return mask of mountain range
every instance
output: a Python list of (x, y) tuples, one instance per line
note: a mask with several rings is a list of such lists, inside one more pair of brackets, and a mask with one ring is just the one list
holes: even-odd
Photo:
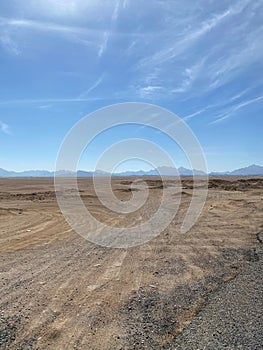
[[(137, 171), (128, 171), (117, 173), (112, 174), (112, 176), (156, 176), (160, 175), (167, 176), (175, 176), (179, 174), (181, 176), (192, 176), (193, 174), (199, 176), (205, 175), (205, 173), (199, 170), (191, 170), (180, 166), (177, 170), (171, 167), (162, 166), (148, 171), (139, 170)], [(56, 173), (56, 176), (65, 177), (70, 177), (75, 175), (75, 173), (71, 171), (62, 170), (55, 173), (55, 172), (44, 170), (31, 170), (19, 172), (12, 171), (8, 171), (4, 169), (0, 168), (0, 177), (53, 177)], [(253, 164), (247, 167), (237, 169), (233, 171), (221, 172), (212, 172), (207, 175), (212, 176), (263, 176), (263, 166)], [(105, 176), (110, 176), (111, 174), (102, 170), (90, 171), (79, 170), (77, 173), (78, 177)]]

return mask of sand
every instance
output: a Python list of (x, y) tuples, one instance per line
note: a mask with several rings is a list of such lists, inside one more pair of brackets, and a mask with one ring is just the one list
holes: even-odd
[[(210, 178), (208, 197), (201, 216), (198, 221), (187, 234), (183, 235), (178, 231), (191, 198), (192, 184), (191, 178), (184, 178), (181, 204), (177, 215), (168, 227), (156, 238), (141, 246), (125, 249), (107, 248), (90, 243), (74, 232), (64, 219), (57, 204), (52, 178), (0, 179), (0, 269), (1, 274), (0, 321), (0, 349), (87, 349), (91, 350), (132, 349), (160, 349), (168, 347), (196, 316), (206, 301), (209, 294), (230, 281), (242, 271), (247, 262), (253, 259), (253, 253), (258, 244), (257, 233), (262, 230), (263, 178)], [(129, 215), (118, 215), (104, 208), (96, 196), (92, 187), (91, 179), (83, 178), (78, 181), (83, 201), (97, 219), (115, 226), (132, 225), (153, 211), (162, 195), (163, 187), (158, 178), (147, 178), (150, 189), (150, 199), (145, 210)], [(113, 187), (115, 195), (124, 201), (131, 197), (130, 185), (132, 178), (113, 178)], [(170, 179), (166, 185), (172, 188), (176, 182)]]

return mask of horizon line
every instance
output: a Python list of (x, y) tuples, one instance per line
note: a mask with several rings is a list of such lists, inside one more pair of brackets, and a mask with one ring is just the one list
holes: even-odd
[(17, 170), (9, 170), (2, 168), (0, 168), (0, 172), (1, 170), (8, 173), (13, 173), (20, 174), (30, 172), (40, 172), (53, 173), (51, 177), (55, 175), (55, 173), (61, 173), (59, 172), (70, 173), (84, 172), (89, 173), (103, 173), (111, 175), (112, 174), (121, 174), (129, 172), (143, 172), (145, 173), (157, 170), (161, 168), (177, 169), (182, 169), (192, 171), (199, 171), (205, 173), (203, 174), (220, 173), (228, 173), (242, 169), (249, 168), (254, 166), (259, 167), (263, 167), (263, 165), (261, 165), (253, 163), (254, 164), (252, 164), (231, 170), (221, 170), (219, 171), (213, 170), (205, 172), (201, 170), (192, 168), (188, 168), (181, 166), (177, 167), (173, 167), (162, 165), (155, 168), (152, 168), (147, 170), (139, 169), (128, 169), (123, 171), (117, 172), (110, 172), (105, 170), (99, 169), (91, 170), (79, 169), (75, 171), (73, 170), (60, 169), (60, 170), (35, 169)]

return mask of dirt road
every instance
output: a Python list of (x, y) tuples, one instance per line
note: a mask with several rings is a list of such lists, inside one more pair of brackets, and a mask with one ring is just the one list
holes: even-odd
[[(85, 240), (74, 232), (65, 221), (57, 205), (52, 179), (0, 179), (0, 259), (1, 263), (0, 336), (0, 349), (85, 349), (89, 350), (142, 349), (161, 349), (167, 347), (195, 316), (205, 301), (208, 294), (240, 272), (247, 261), (253, 259), (253, 249), (258, 244), (256, 233), (262, 228), (263, 188), (263, 179), (222, 178), (210, 180), (208, 198), (198, 223), (185, 235), (179, 234), (179, 228), (191, 198), (192, 184), (190, 179), (183, 179), (182, 203), (174, 220), (159, 237), (141, 246), (127, 249), (116, 249), (100, 247)], [(84, 203), (98, 219), (113, 225), (132, 224), (137, 218), (133, 215), (113, 215), (102, 206), (94, 193), (90, 179), (81, 179), (79, 185)], [(115, 178), (113, 182), (114, 193), (125, 201), (130, 195), (130, 179)], [(149, 179), (151, 202), (158, 201), (162, 194), (162, 188), (158, 179)], [(148, 204), (147, 213), (152, 209), (153, 204)], [(171, 179), (169, 185), (173, 186)]]

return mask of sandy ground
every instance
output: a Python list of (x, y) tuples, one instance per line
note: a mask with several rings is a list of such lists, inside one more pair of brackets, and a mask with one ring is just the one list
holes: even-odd
[[(183, 190), (180, 208), (175, 218), (162, 234), (150, 242), (138, 247), (122, 249), (100, 247), (85, 240), (74, 232), (65, 221), (57, 205), (52, 179), (0, 179), (0, 257), (1, 287), (0, 310), (0, 349), (76, 349), (99, 350), (158, 349), (167, 348), (192, 320), (206, 301), (208, 295), (233, 278), (242, 270), (247, 261), (253, 260), (258, 241), (256, 234), (262, 229), (263, 207), (263, 178), (211, 178), (209, 184), (209, 193), (201, 218), (185, 236), (178, 232), (191, 198), (192, 188), (191, 178), (183, 178)], [(160, 180), (152, 178), (147, 180), (150, 190), (149, 202), (141, 212), (128, 215), (115, 215), (101, 205), (94, 192), (90, 179), (80, 179), (79, 186), (84, 203), (98, 219), (116, 226), (131, 225), (144, 215), (154, 211), (163, 191)], [(130, 178), (114, 178), (113, 183), (114, 192), (122, 201), (130, 198)], [(171, 179), (166, 184), (171, 188), (175, 185)]]

